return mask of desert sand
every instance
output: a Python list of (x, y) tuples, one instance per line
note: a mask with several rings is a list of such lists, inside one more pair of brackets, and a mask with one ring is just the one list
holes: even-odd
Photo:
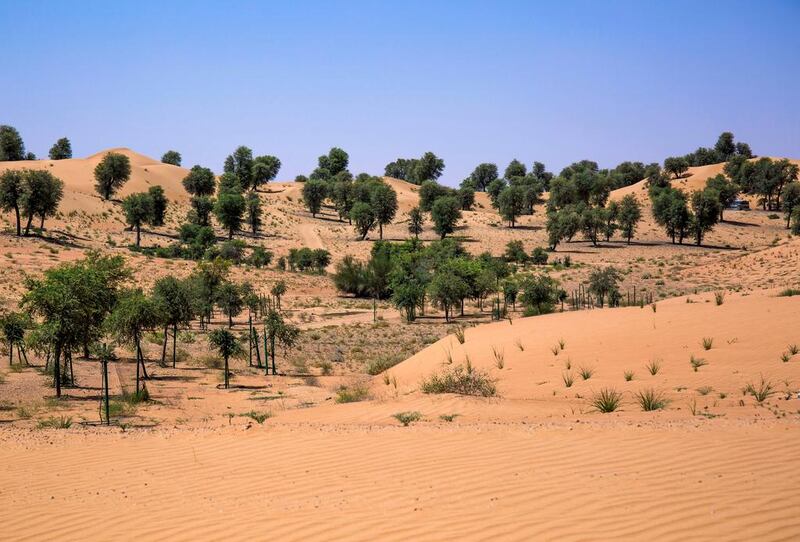
[[(121, 416), (122, 423), (107, 428), (97, 423), (100, 379), (97, 361), (75, 360), (79, 386), (55, 402), (38, 358), (30, 368), (9, 367), (7, 357), (0, 359), (0, 537), (12, 540), (204, 539), (437, 540), (788, 540), (800, 537), (800, 475), (794, 467), (800, 459), (800, 354), (788, 355), (791, 345), (800, 344), (800, 296), (779, 297), (780, 289), (800, 286), (800, 241), (762, 211), (728, 211), (702, 247), (670, 245), (646, 209), (634, 244), (613, 240), (596, 248), (583, 241), (562, 244), (551, 257), (570, 256), (576, 266), (553, 273), (568, 289), (583, 281), (593, 265), (615, 265), (626, 271), (623, 286), (652, 292), (654, 305), (570, 311), (528, 318), (515, 311), (508, 320), (490, 323), (488, 313), (470, 305), (459, 325), (445, 324), (439, 312), (408, 326), (386, 302), (378, 304), (379, 320), (373, 323), (371, 302), (339, 296), (328, 277), (241, 267), (233, 275), (265, 291), (278, 279), (287, 281), (286, 311), (303, 330), (300, 350), (280, 359), (282, 376), (270, 376), (235, 359), (233, 389), (220, 389), (220, 370), (206, 362), (209, 352), (196, 325), (179, 346), (185, 352), (176, 369), (149, 361), (151, 402)], [(23, 291), (21, 278), (96, 249), (124, 255), (144, 288), (165, 274), (188, 275), (194, 262), (144, 257), (126, 249), (133, 236), (122, 224), (118, 205), (97, 198), (90, 175), (102, 152), (79, 160), (0, 163), (0, 170), (10, 167), (47, 167), (66, 182), (61, 212), (42, 237), (19, 239), (10, 234), (10, 215), (3, 215), (0, 303), (13, 308)], [(242, 238), (282, 255), (298, 245), (331, 250), (334, 263), (348, 254), (365, 257), (376, 235), (363, 242), (328, 208), (315, 220), (303, 209), (300, 188), (280, 181), (260, 193), (267, 212), (263, 234)], [(546, 243), (543, 208), (520, 220), (521, 228), (507, 229), (481, 193), (475, 211), (465, 213), (457, 234), (471, 253), (501, 253), (509, 239), (522, 239), (528, 250)], [(115, 149), (131, 157), (133, 173), (121, 196), (161, 183), (171, 201), (166, 226), (143, 232), (144, 245), (166, 244), (187, 211), (187, 196), (179, 183), (188, 170), (166, 165), (126, 149)], [(419, 387), (427, 378), (466, 364), (494, 379), (499, 395), (490, 398), (424, 394)], [(415, 205), (418, 187), (390, 178), (401, 207), (384, 238), (407, 239), (405, 213)], [(129, 391), (136, 366), (125, 356), (111, 366), (112, 393)], [(591, 402), (603, 388), (621, 393), (622, 407), (613, 413), (598, 413)], [(368, 389), (368, 400), (338, 405), (335, 394), (341, 385)], [(636, 394), (651, 389), (668, 402), (663, 410), (642, 412)], [(384, 373), (368, 376), (364, 365), (379, 355), (404, 360)], [(719, 165), (693, 168), (682, 182), (690, 189), (722, 169)], [(68, 429), (39, 428), (38, 422), (52, 416), (68, 416), (75, 421)], [(405, 428), (392, 415), (419, 411), (421, 419)], [(144, 344), (150, 360), (158, 358), (158, 336)], [(645, 192), (641, 183), (616, 191), (613, 197)], [(747, 387), (771, 386), (761, 403)], [(321, 370), (322, 361), (334, 361), (329, 375)], [(239, 318), (234, 329), (247, 330), (245, 320)], [(428, 223), (423, 239), (436, 238)], [(706, 361), (694, 371), (691, 357)]]

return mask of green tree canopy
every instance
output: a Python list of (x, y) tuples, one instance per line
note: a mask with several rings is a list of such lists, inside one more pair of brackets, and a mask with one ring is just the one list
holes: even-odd
[(53, 160), (72, 159), (72, 151), (70, 139), (64, 137), (57, 140), (56, 142), (49, 151), (49, 158)]
[(95, 187), (103, 200), (108, 200), (129, 180), (131, 172), (130, 159), (121, 153), (109, 152), (102, 159), (95, 168), (94, 172), (95, 182)]

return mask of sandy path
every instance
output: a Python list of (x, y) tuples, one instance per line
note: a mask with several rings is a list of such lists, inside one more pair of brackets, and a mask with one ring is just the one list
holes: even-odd
[(299, 231), (301, 235), (303, 246), (313, 249), (318, 249), (325, 248), (317, 229), (313, 223), (299, 225)]
[[(617, 426), (601, 431), (591, 427), (540, 429), (533, 426), (436, 426), (396, 427), (268, 426), (232, 429), (218, 433), (75, 435), (42, 432), (37, 440), (6, 439), (0, 451), (4, 472), (0, 486), (0, 516), (5, 534), (15, 540), (57, 538), (66, 540), (123, 538), (187, 540), (221, 538), (343, 539), (574, 539), (788, 539), (800, 534), (797, 490), (800, 472), (787, 466), (800, 462), (800, 433), (789, 424), (663, 428)], [(56, 514), (59, 521), (44, 521)]]

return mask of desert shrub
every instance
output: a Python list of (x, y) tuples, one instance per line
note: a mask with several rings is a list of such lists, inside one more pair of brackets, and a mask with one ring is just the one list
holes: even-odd
[(574, 377), (570, 372), (566, 372), (562, 374), (562, 379), (564, 383), (565, 387), (569, 388), (573, 385), (574, 381)]
[(423, 393), (430, 394), (451, 393), (465, 395), (488, 397), (495, 396), (497, 392), (495, 382), (487, 373), (474, 369), (471, 365), (459, 366), (444, 370), (442, 373), (432, 375), (421, 383), (420, 389)]
[(702, 340), (702, 345), (705, 350), (709, 350), (712, 348), (713, 344), (713, 338), (709, 337), (704, 337)]
[(524, 263), (528, 261), (528, 257), (521, 240), (513, 240), (508, 242), (506, 246), (505, 257), (506, 261), (517, 263)]
[(369, 390), (362, 384), (358, 384), (351, 386), (341, 386), (337, 391), (335, 401), (337, 403), (348, 403), (364, 401), (369, 398)]
[(583, 380), (587, 380), (591, 378), (593, 375), (594, 370), (592, 368), (586, 367), (582, 367), (579, 369), (579, 373)]
[(205, 367), (209, 369), (219, 369), (222, 367), (223, 361), (221, 357), (217, 355), (208, 354), (195, 358), (198, 364)]
[(443, 414), (438, 417), (443, 421), (450, 422), (454, 421), (455, 418), (459, 416), (459, 414)]
[(212, 248), (209, 255), (209, 259), (214, 259), (214, 257), (218, 256), (223, 259), (230, 261), (237, 264), (242, 262), (246, 245), (242, 240), (229, 240), (219, 245), (216, 252), (216, 254)]
[(624, 373), (624, 377), (625, 381), (632, 381), (634, 377), (634, 372), (632, 371), (625, 371)]
[(368, 362), (366, 368), (366, 372), (371, 375), (377, 375), (393, 367), (405, 359), (400, 355), (382, 355)]
[(287, 261), (288, 265), (291, 270), (304, 271), (309, 271), (322, 272), (330, 263), (331, 257), (329, 251), (322, 249), (311, 249), (307, 247), (303, 247), (298, 249), (294, 248), (290, 249)]
[(245, 417), (251, 418), (259, 424), (263, 424), (264, 421), (272, 417), (274, 413), (267, 411), (269, 412), (260, 412), (253, 410), (239, 415)]
[(261, 247), (255, 247), (245, 262), (254, 267), (259, 268), (268, 266), (272, 262), (273, 256), (272, 252)]
[(63, 429), (67, 429), (71, 427), (72, 423), (72, 417), (60, 416), (58, 417), (50, 417), (38, 421), (37, 426), (39, 429), (48, 428)]
[(330, 376), (333, 372), (333, 365), (329, 360), (324, 360), (320, 362), (319, 361), (318, 366), (323, 376)]
[(409, 426), (412, 423), (420, 420), (422, 417), (421, 413), (417, 411), (407, 411), (393, 414), (392, 417), (396, 419), (405, 427)]
[(543, 247), (536, 247), (532, 253), (531, 260), (533, 264), (540, 265), (546, 265), (548, 261), (548, 255), (546, 251)]
[(659, 372), (661, 367), (661, 363), (659, 359), (653, 359), (645, 365), (648, 371), (653, 377)]
[(715, 303), (718, 307), (724, 303), (725, 293), (721, 291), (714, 293)]
[(777, 293), (778, 297), (790, 297), (798, 295), (800, 295), (800, 289), (790, 288), (789, 288)]
[(643, 411), (650, 411), (659, 410), (665, 408), (669, 401), (664, 397), (662, 392), (651, 389), (638, 391), (635, 396), (638, 403)]
[(612, 388), (604, 388), (593, 396), (590, 402), (591, 406), (596, 410), (602, 413), (607, 413), (612, 412), (618, 409), (621, 403), (622, 396), (619, 392)]

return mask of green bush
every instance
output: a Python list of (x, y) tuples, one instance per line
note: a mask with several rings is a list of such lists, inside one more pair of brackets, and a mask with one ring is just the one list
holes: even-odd
[(420, 388), (423, 393), (430, 394), (451, 393), (465, 395), (489, 397), (495, 396), (497, 392), (495, 382), (487, 373), (475, 369), (470, 365), (465, 366), (458, 366), (446, 370), (439, 374), (431, 375), (428, 379), (423, 381)]

